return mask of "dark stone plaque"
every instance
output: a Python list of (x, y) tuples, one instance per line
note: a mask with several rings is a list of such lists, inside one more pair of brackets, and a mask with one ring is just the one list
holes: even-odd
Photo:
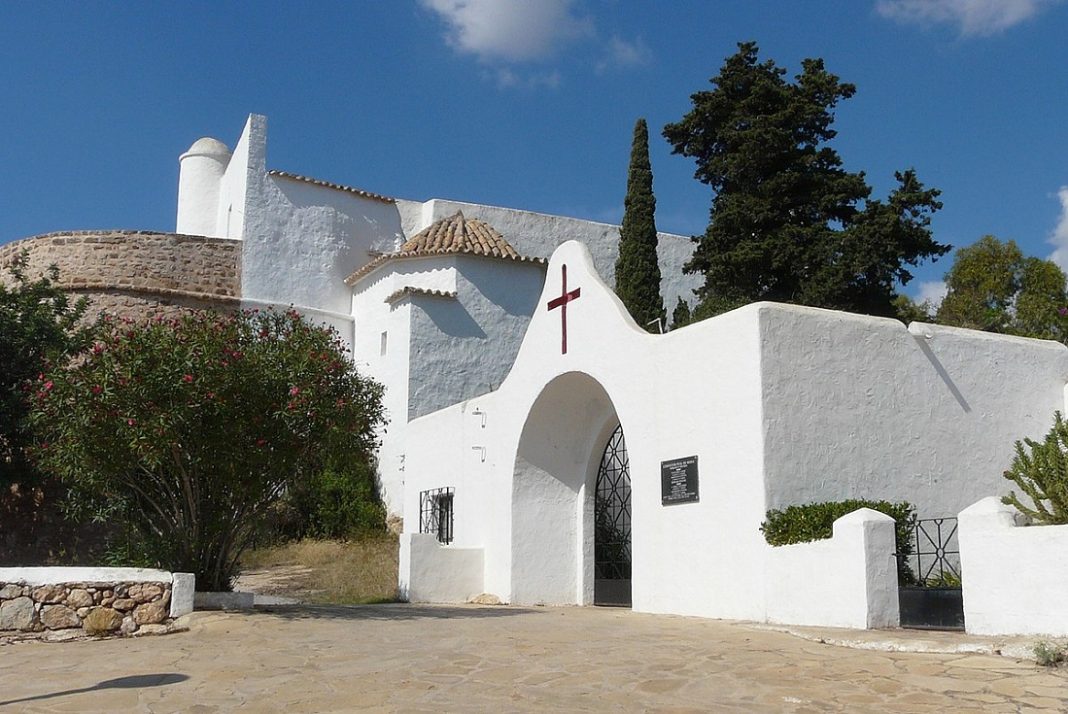
[(698, 456), (693, 456), (661, 462), (662, 494), (662, 505), (699, 502), (698, 474)]

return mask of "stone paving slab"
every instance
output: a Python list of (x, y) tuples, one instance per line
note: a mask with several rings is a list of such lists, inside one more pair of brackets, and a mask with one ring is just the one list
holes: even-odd
[(352, 607), (282, 607), (243, 613), (193, 613), (188, 632), (153, 638), (11, 645), (0, 650), (0, 711), (55, 712), (228, 712), (466, 711), (849, 712), (977, 712), (1064, 711), (1068, 708), (1068, 671), (1044, 669), (1029, 661), (983, 654), (920, 654), (842, 648), (740, 623), (635, 613), (620, 609), (389, 605)]

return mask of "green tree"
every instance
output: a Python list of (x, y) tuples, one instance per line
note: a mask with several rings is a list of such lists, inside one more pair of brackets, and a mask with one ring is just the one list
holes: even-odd
[(932, 322), (932, 306), (930, 302), (926, 300), (922, 303), (918, 303), (905, 295), (899, 295), (894, 299), (895, 317), (905, 323), (906, 325), (913, 322)]
[(712, 81), (713, 89), (692, 94), (692, 109), (681, 121), (665, 126), (664, 134), (676, 153), (696, 159), (696, 178), (714, 189), (710, 222), (685, 269), (704, 274), (705, 282), (698, 292), (702, 302), (693, 314), (713, 314), (756, 300), (772, 300), (883, 315), (894, 315), (895, 286), (913, 278), (907, 267), (944, 254), (950, 248), (934, 241), (929, 230), (930, 215), (941, 207), (937, 190), (925, 188), (912, 170), (894, 173), (898, 184), (886, 201), (872, 199), (863, 174), (844, 171), (838, 152), (826, 144), (835, 137), (833, 110), (839, 101), (852, 97), (856, 88), (827, 72), (821, 59), (805, 59), (794, 83), (784, 80), (785, 70), (770, 60), (759, 62), (757, 44), (747, 41), (726, 62)]
[(628, 175), (625, 211), (620, 231), (619, 255), (615, 267), (616, 292), (637, 323), (649, 331), (654, 331), (657, 320), (662, 326), (665, 316), (665, 308), (660, 292), (661, 273), (657, 255), (658, 238), (655, 223), (655, 199), (652, 185), (653, 179), (649, 157), (647, 124), (643, 117), (637, 121), (635, 126)]
[(687, 301), (679, 297), (676, 306), (673, 311), (672, 316), (672, 329), (678, 328), (689, 324), (692, 320), (691, 310)]
[(27, 253), (23, 252), (6, 268), (10, 279), (0, 282), (0, 487), (19, 482), (24, 484), (37, 479), (24, 453), (31, 440), (29, 425), (29, 405), (26, 395), (33, 380), (51, 364), (64, 364), (68, 356), (85, 344), (88, 338), (88, 329), (80, 324), (87, 308), (86, 299), (72, 301), (56, 284), (59, 277), (58, 267), (52, 266), (37, 280), (27, 276)]
[(1051, 261), (1025, 256), (1014, 241), (1003, 242), (988, 234), (972, 245), (956, 250), (953, 266), (946, 275), (947, 294), (937, 312), (937, 323), (1007, 334), (1065, 341), (1068, 336), (1068, 317), (1062, 312), (1068, 303), (1065, 273)]
[(145, 325), (108, 321), (99, 328), (95, 342), (71, 368), (47, 371), (36, 383), (32, 420), (40, 442), (34, 453), (43, 468), (68, 482), (83, 510), (127, 524), (140, 552), (163, 567), (196, 573), (199, 590), (228, 590), (240, 555), (263, 524), (268, 509), (289, 489), (317, 476), (328, 463), (369, 463), (377, 446), (375, 431), (383, 422), (380, 385), (356, 373), (335, 332), (307, 324), (297, 312), (251, 311), (223, 317), (210, 313), (189, 314), (166, 322), (161, 317)]

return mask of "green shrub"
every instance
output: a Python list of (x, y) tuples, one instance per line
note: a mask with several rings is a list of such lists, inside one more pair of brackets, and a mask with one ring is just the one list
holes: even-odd
[(815, 503), (799, 506), (790, 506), (783, 510), (770, 510), (760, 528), (769, 544), (775, 546), (807, 542), (831, 538), (833, 534), (833, 524), (836, 519), (862, 508), (869, 508), (891, 516), (896, 522), (895, 534), (898, 562), (899, 578), (902, 583), (911, 583), (915, 579), (907, 563), (908, 556), (913, 552), (912, 535), (916, 521), (915, 508), (907, 502), (893, 503), (886, 501), (874, 501), (858, 499), (840, 501)]
[(85, 297), (73, 302), (58, 285), (59, 269), (52, 265), (41, 277), (32, 280), (28, 273), (28, 251), (23, 249), (5, 269), (7, 277), (0, 276), (0, 487), (8, 487), (14, 484), (31, 487), (40, 486), (41, 479), (27, 459), (27, 450), (33, 440), (29, 419), (30, 404), (25, 398), (32, 380), (54, 364), (65, 365), (71, 354), (78, 352), (89, 340), (89, 330), (82, 323), (88, 304)]
[(1039, 641), (1033, 647), (1033, 652), (1036, 658), (1037, 663), (1042, 666), (1053, 667), (1057, 666), (1068, 660), (1068, 644), (1062, 644), (1054, 642)]
[(1039, 524), (1068, 524), (1068, 459), (1065, 454), (1068, 449), (1068, 427), (1059, 411), (1054, 414), (1054, 425), (1041, 443), (1028, 438), (1015, 443), (1016, 454), (1010, 469), (1004, 473), (1004, 477), (1016, 483), (1031, 500), (1035, 507), (1031, 508), (1024, 505), (1013, 491), (1002, 499), (1003, 503), (1013, 506)]
[(305, 482), (296, 485), (284, 499), (276, 529), (269, 535), (286, 539), (314, 538), (325, 539), (348, 539), (384, 533), (386, 512), (378, 493), (374, 465), (363, 461), (347, 465), (333, 463)]
[(321, 473), (334, 458), (349, 463), (370, 463), (377, 447), (376, 431), (383, 421), (382, 386), (356, 373), (336, 332), (305, 322), (295, 310), (284, 313), (251, 311), (226, 316), (203, 312), (141, 325), (111, 321), (99, 325), (93, 344), (68, 368), (56, 368), (40, 375), (31, 394), (31, 421), (38, 441), (34, 452), (41, 469), (69, 484), (75, 505), (99, 520), (120, 524), (131, 532), (124, 542), (114, 543), (114, 555), (195, 574), (199, 590), (228, 590), (240, 556), (263, 526), (273, 503)]

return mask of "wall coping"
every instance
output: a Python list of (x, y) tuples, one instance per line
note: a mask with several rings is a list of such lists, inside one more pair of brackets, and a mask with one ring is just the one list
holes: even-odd
[(172, 573), (164, 570), (141, 568), (103, 567), (0, 567), (0, 582), (9, 583), (22, 583), (29, 586), (69, 583), (88, 583), (156, 582), (171, 583), (173, 579)]
[(240, 244), (242, 239), (216, 237), (161, 231), (134, 229), (100, 229), (96, 230), (77, 230), (55, 231), (29, 236), (3, 244), (0, 248), (6, 248), (21, 243), (42, 239), (68, 237), (75, 238), (83, 237), (126, 236), (163, 237), (176, 238), (180, 240), (226, 244)]

